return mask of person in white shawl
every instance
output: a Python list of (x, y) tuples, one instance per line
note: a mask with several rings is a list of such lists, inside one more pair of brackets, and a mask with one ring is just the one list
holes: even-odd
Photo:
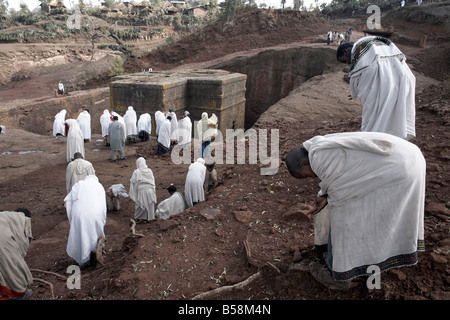
[(183, 194), (177, 191), (176, 186), (170, 185), (167, 189), (171, 196), (158, 204), (155, 215), (157, 219), (167, 219), (172, 216), (180, 213), (186, 209), (186, 203)]
[[(361, 275), (370, 274), (368, 266), (378, 266), (382, 272), (391, 268), (415, 264), (418, 260), (418, 251), (424, 251), (424, 209), (426, 165), (425, 160), (419, 148), (406, 140), (389, 134), (373, 132), (355, 132), (353, 133), (340, 133), (314, 137), (303, 143), (303, 148), (297, 147), (287, 153), (286, 162), (289, 171), (295, 178), (316, 177), (320, 179), (320, 207), (313, 209), (311, 213), (320, 212), (314, 216), (314, 221), (315, 236), (315, 244), (319, 246), (328, 244), (328, 254), (326, 262), (334, 280), (348, 280)], [(310, 264), (312, 274), (324, 278), (326, 273)]]
[(188, 111), (184, 111), (184, 115), (178, 122), (178, 128), (177, 132), (178, 138), (178, 144), (181, 146), (185, 145), (190, 143), (192, 138), (192, 122), (189, 116), (190, 113)]
[(151, 121), (151, 117), (149, 113), (145, 113), (140, 115), (138, 122), (138, 134), (142, 141), (143, 140), (149, 140), (149, 137), (151, 133), (152, 126)]
[(80, 152), (84, 159), (85, 155), (85, 151), (83, 135), (79, 126), (75, 119), (69, 119), (65, 121), (66, 128), (67, 144), (67, 150), (66, 159), (68, 163), (72, 160), (72, 156), (77, 152)]
[(95, 171), (91, 162), (83, 159), (82, 154), (78, 152), (74, 154), (74, 160), (69, 163), (66, 169), (66, 189), (68, 194), (74, 185), (79, 181), (84, 179), (87, 175), (95, 175)]
[(91, 137), (91, 117), (89, 112), (86, 108), (78, 115), (77, 120), (78, 123), (83, 135), (84, 141), (86, 142), (90, 141)]
[(201, 120), (197, 122), (197, 129), (198, 137), (201, 142), (202, 158), (210, 157), (210, 145), (211, 141), (218, 133), (218, 118), (214, 113), (210, 118), (206, 112), (203, 112), (201, 116)]
[(351, 96), (353, 99), (360, 98), (362, 105), (362, 118), (361, 131), (368, 131), (389, 133), (404, 139), (409, 139), (415, 137), (415, 87), (416, 79), (407, 64), (405, 55), (390, 40), (380, 37), (371, 36), (362, 38), (354, 44), (346, 43), (337, 49), (337, 60), (350, 65), (350, 73), (349, 71)]
[(155, 133), (157, 137), (159, 136), (159, 132), (162, 124), (165, 118), (164, 113), (158, 110), (158, 111), (155, 112), (155, 122), (156, 126)]
[(169, 115), (169, 117), (162, 119), (161, 118), (161, 122), (158, 136), (157, 141), (158, 152), (162, 153), (166, 153), (170, 151), (171, 141), (171, 118)]
[(112, 121), (112, 117), (110, 112), (108, 111), (110, 110), (105, 109), (103, 112), (103, 113), (100, 118), (101, 129), (102, 133), (102, 138), (105, 139), (108, 135), (108, 131), (109, 125)]
[(132, 106), (129, 106), (124, 116), (123, 117), (124, 122), (125, 120), (126, 135), (128, 139), (136, 138), (138, 132), (137, 129), (137, 117), (136, 112), (133, 108)]
[(25, 300), (29, 298), (32, 294), (32, 290), (27, 288), (33, 283), (33, 277), (25, 259), (28, 250), (32, 239), (31, 218), (31, 212), (24, 208), (20, 208), (15, 211), (0, 211), (0, 300), (12, 299)]
[(135, 209), (134, 218), (136, 222), (147, 222), (155, 219), (155, 204), (157, 201), (154, 176), (152, 170), (148, 167), (144, 158), (140, 157), (136, 162), (137, 169), (135, 169), (130, 180), (130, 190), (129, 195), (132, 200), (135, 201)]
[(178, 130), (178, 122), (176, 114), (173, 110), (173, 107), (171, 107), (170, 106), (169, 111), (166, 115), (166, 118), (170, 117), (171, 119), (171, 125), (170, 132), (171, 144), (176, 144), (178, 141), (177, 128)]
[(184, 194), (187, 207), (192, 207), (196, 204), (205, 200), (204, 187), (206, 172), (205, 160), (203, 158), (199, 158), (193, 163), (189, 167), (188, 172), (186, 177)]
[(64, 109), (59, 112), (59, 113), (55, 115), (55, 119), (53, 125), (53, 136), (56, 137), (64, 136), (65, 134), (65, 124), (64, 126), (65, 118), (67, 113), (68, 112)]
[(96, 262), (96, 254), (97, 244), (99, 239), (105, 237), (104, 228), (106, 221), (106, 216), (107, 210), (105, 189), (95, 175), (88, 175), (85, 179), (78, 182), (73, 186), (70, 192), (64, 199), (67, 215), (70, 225), (69, 235), (66, 250), (67, 254), (77, 262), (80, 267), (86, 267)]

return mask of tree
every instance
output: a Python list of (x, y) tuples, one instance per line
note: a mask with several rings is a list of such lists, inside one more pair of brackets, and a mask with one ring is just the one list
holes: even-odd
[(6, 15), (8, 4), (9, 3), (5, 0), (0, 0), (0, 15)]

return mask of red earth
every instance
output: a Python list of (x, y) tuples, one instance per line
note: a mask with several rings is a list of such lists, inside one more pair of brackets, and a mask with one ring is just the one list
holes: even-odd
[[(76, 263), (65, 252), (69, 228), (63, 200), (65, 196), (65, 138), (37, 135), (18, 128), (7, 128), (6, 134), (0, 136), (0, 193), (2, 197), (2, 210), (13, 210), (19, 207), (29, 208), (33, 214), (32, 225), (34, 238), (26, 258), (34, 276), (32, 300), (188, 300), (202, 298), (201, 293), (211, 300), (444, 300), (450, 299), (449, 236), (449, 208), (448, 187), (450, 180), (448, 165), (450, 159), (449, 136), (449, 66), (448, 59), (449, 45), (429, 42), (424, 48), (399, 43), (416, 75), (427, 79), (417, 94), (416, 138), (412, 142), (420, 147), (427, 161), (427, 174), (425, 220), (425, 252), (420, 253), (417, 265), (387, 271), (381, 274), (381, 289), (368, 289), (365, 278), (358, 279), (356, 288), (346, 291), (331, 290), (316, 281), (305, 267), (311, 260), (321, 261), (321, 255), (314, 249), (312, 217), (306, 213), (315, 200), (319, 181), (313, 177), (302, 182), (290, 176), (283, 161), (286, 152), (314, 135), (359, 130), (361, 120), (357, 102), (348, 102), (349, 84), (343, 80), (344, 72), (337, 74), (339, 80), (327, 81), (332, 75), (324, 75), (311, 82), (302, 90), (294, 90), (286, 99), (285, 105), (301, 105), (307, 96), (318, 92), (323, 100), (317, 99), (314, 111), (299, 108), (287, 118), (280, 103), (261, 116), (254, 128), (278, 129), (280, 146), (279, 169), (275, 175), (265, 176), (260, 175), (261, 164), (217, 164), (217, 170), (220, 182), (204, 202), (167, 220), (159, 220), (137, 225), (133, 235), (129, 225), (134, 213), (134, 202), (129, 198), (120, 198), (120, 211), (108, 211), (104, 261), (81, 271), (81, 289), (69, 289), (67, 283), (68, 267)], [(295, 23), (301, 14), (274, 12), (291, 22), (280, 25), (267, 23), (267, 12), (252, 11), (237, 16), (232, 23), (212, 25), (185, 39), (163, 48), (126, 65), (129, 72), (146, 62), (160, 69), (170, 69), (186, 63), (200, 63), (242, 50), (252, 50), (294, 42), (309, 42), (324, 35), (330, 26), (345, 30), (345, 25), (310, 17)], [(127, 159), (116, 163), (109, 162), (110, 149), (102, 144), (99, 133), (94, 132), (92, 141), (86, 143), (86, 159), (92, 162), (101, 183), (106, 189), (113, 184), (122, 183), (129, 191), (129, 181), (138, 157), (143, 156), (155, 174), (158, 202), (169, 196), (165, 188), (172, 182), (183, 192), (188, 164), (174, 165), (169, 155), (157, 155), (155, 140), (126, 144)], [(352, 103), (353, 108), (343, 116), (337, 107), (344, 108)], [(18, 85), (16, 99), (26, 97)], [(353, 17), (349, 23), (359, 24)], [(332, 92), (329, 96), (319, 93)]]

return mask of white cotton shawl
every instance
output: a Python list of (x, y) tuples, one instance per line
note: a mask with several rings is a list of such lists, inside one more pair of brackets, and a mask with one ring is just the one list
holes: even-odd
[(204, 186), (206, 171), (205, 160), (200, 157), (197, 161), (191, 164), (188, 171), (185, 184), (185, 199), (187, 207), (192, 207), (194, 202), (200, 202), (205, 200), (204, 191)]
[(151, 117), (149, 113), (144, 113), (139, 117), (138, 124), (138, 132), (143, 131), (148, 132), (146, 133), (151, 134), (151, 128), (152, 130), (151, 121)]
[[(132, 200), (138, 205), (136, 206), (143, 208), (149, 214), (154, 214), (154, 204), (156, 203), (157, 199), (155, 187), (155, 181), (154, 176), (152, 170), (148, 167), (144, 158), (140, 156), (136, 162), (137, 169), (134, 171), (130, 180), (130, 190), (129, 195)], [(153, 217), (149, 217), (149, 221), (155, 219), (154, 215)]]
[(70, 224), (70, 228), (67, 246), (66, 250), (69, 256), (73, 258), (80, 266), (89, 261), (91, 252), (95, 252), (96, 250), (98, 239), (105, 236), (104, 232), (104, 228), (106, 221), (106, 215), (107, 211), (105, 190), (95, 175), (88, 175), (85, 179), (80, 181), (73, 186), (70, 192), (64, 199), (68, 219)]
[(67, 151), (66, 158), (67, 162), (70, 162), (76, 152), (80, 152), (85, 159), (85, 153), (84, 140), (83, 135), (79, 126), (75, 119), (69, 119), (64, 122), (69, 125), (69, 129), (67, 135)]
[(180, 213), (186, 209), (186, 204), (183, 195), (179, 192), (175, 192), (172, 196), (164, 200), (160, 203), (158, 204), (157, 209), (155, 214), (157, 219), (168, 219), (169, 217)]
[(171, 142), (171, 129), (170, 120), (166, 119), (163, 119), (161, 125), (158, 136), (157, 142), (159, 143), (168, 149), (170, 148)]
[(109, 124), (112, 122), (111, 117), (109, 110), (105, 109), (103, 112), (102, 116), (100, 117), (100, 121), (102, 132), (102, 138), (108, 136), (108, 132)]
[(24, 292), (32, 282), (33, 278), (28, 266), (24, 259), (30, 246), (29, 238), (32, 238), (31, 225), (31, 219), (27, 217), (21, 212), (4, 211), (0, 213), (0, 285), (7, 287), (10, 290), (19, 293)]
[(68, 164), (66, 171), (66, 189), (68, 194), (72, 188), (72, 186), (89, 175), (95, 175), (95, 171), (92, 164), (90, 162), (83, 159), (76, 159)]
[(137, 116), (135, 111), (132, 106), (129, 106), (128, 109), (123, 117), (124, 123), (125, 121), (126, 132), (126, 136), (135, 135), (137, 135)]
[(90, 140), (91, 138), (91, 117), (88, 111), (84, 110), (86, 111), (81, 112), (77, 118), (77, 121), (79, 125), (81, 131), (83, 135), (83, 138), (86, 139)]
[[(361, 131), (367, 131), (389, 133), (404, 139), (408, 139), (415, 136), (415, 85), (416, 81), (415, 77), (407, 65), (405, 55), (392, 43), (389, 45), (371, 45), (369, 49), (363, 54), (356, 64), (353, 70), (349, 73), (351, 94), (353, 99), (360, 98), (363, 107)], [(353, 51), (358, 47), (358, 41), (353, 47)], [(366, 40), (374, 37), (367, 37), (360, 40)]]
[(184, 117), (178, 121), (178, 144), (180, 145), (184, 145), (190, 143), (192, 138), (192, 123), (191, 119), (187, 116), (185, 117)]
[(164, 122), (165, 118), (164, 114), (160, 111), (156, 111), (155, 114), (156, 132), (157, 137), (159, 134), (160, 129), (163, 122)]
[(56, 136), (58, 133), (64, 136), (65, 134), (65, 128), (64, 124), (67, 111), (64, 109), (63, 108), (56, 116), (55, 114), (55, 119), (53, 125), (53, 136)]
[(175, 112), (172, 111), (167, 113), (166, 118), (170, 116), (171, 118), (170, 123), (171, 121), (171, 125), (170, 132), (171, 140), (176, 141), (177, 141), (178, 137), (177, 135), (178, 123), (177, 117)]
[(328, 201), (332, 248), (333, 264), (332, 268), (335, 276), (340, 274), (349, 275), (357, 268), (384, 262), (391, 258), (416, 253), (420, 248), (417, 243), (424, 240), (423, 220), (424, 216), (425, 176), (426, 164), (421, 151), (414, 145), (400, 138), (388, 134), (368, 132), (334, 134), (314, 137), (303, 144), (308, 151), (311, 168), (320, 179), (321, 194), (328, 194)]

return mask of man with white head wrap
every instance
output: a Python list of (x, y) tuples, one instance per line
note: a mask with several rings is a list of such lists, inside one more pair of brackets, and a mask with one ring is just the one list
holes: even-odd
[(70, 192), (64, 199), (67, 214), (70, 225), (70, 229), (66, 251), (81, 267), (85, 267), (95, 263), (97, 244), (100, 238), (105, 237), (104, 228), (106, 221), (107, 206), (106, 205), (106, 194), (104, 188), (95, 175), (88, 175), (85, 179), (78, 182), (73, 186)]
[(66, 128), (67, 144), (67, 150), (66, 159), (68, 163), (72, 160), (72, 156), (77, 152), (81, 153), (84, 158), (85, 156), (85, 151), (83, 135), (79, 126), (75, 119), (69, 119), (65, 121)]
[(135, 201), (135, 211), (134, 218), (136, 222), (147, 222), (155, 219), (155, 204), (157, 200), (155, 188), (155, 179), (152, 170), (148, 167), (144, 158), (140, 157), (136, 162), (137, 169), (135, 169), (130, 180), (130, 190), (129, 195), (132, 200)]
[(196, 204), (205, 200), (204, 187), (206, 172), (205, 160), (202, 158), (200, 158), (190, 165), (188, 171), (185, 184), (185, 199), (187, 207), (192, 207)]
[(125, 120), (126, 136), (128, 140), (135, 139), (137, 136), (138, 131), (137, 130), (137, 117), (136, 112), (133, 108), (132, 106), (129, 106), (124, 116), (123, 117), (124, 122)]
[(65, 126), (64, 124), (67, 111), (64, 109), (59, 112), (59, 113), (55, 115), (55, 119), (53, 125), (53, 136), (57, 137), (64, 136), (65, 132)]
[(83, 137), (85, 142), (90, 141), (91, 137), (91, 117), (88, 110), (86, 109), (85, 109), (78, 115), (77, 120), (78, 123), (81, 131), (82, 131)]
[(77, 151), (74, 155), (74, 160), (69, 163), (66, 169), (66, 189), (68, 194), (74, 185), (79, 181), (84, 179), (87, 175), (95, 175), (95, 171), (91, 162), (84, 160), (82, 155)]
[(213, 137), (217, 135), (218, 131), (218, 120), (216, 115), (214, 113), (209, 119), (207, 113), (203, 112), (201, 116), (201, 121), (198, 121), (197, 126), (198, 137), (201, 142), (202, 158), (209, 157), (210, 153), (210, 144)]

